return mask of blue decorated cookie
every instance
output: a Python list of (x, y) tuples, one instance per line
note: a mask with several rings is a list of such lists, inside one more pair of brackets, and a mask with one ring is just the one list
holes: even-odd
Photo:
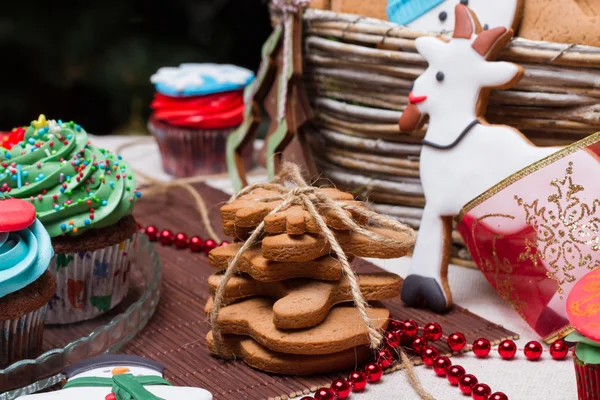
[(254, 75), (252, 71), (244, 68), (232, 65), (222, 65), (210, 63), (200, 64), (187, 63), (189, 64), (182, 64), (178, 67), (162, 67), (155, 74), (151, 76), (151, 81), (156, 87), (156, 91), (162, 94), (170, 96), (197, 96), (242, 89), (254, 80)]

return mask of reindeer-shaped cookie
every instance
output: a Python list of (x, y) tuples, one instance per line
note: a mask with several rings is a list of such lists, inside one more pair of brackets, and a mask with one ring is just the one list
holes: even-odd
[(555, 152), (558, 148), (541, 148), (535, 146), (517, 130), (507, 126), (487, 124), (483, 119), (490, 90), (509, 88), (521, 78), (523, 71), (521, 67), (513, 63), (493, 61), (513, 35), (513, 31), (504, 27), (482, 30), (475, 14), (464, 5), (457, 5), (455, 9), (455, 31), (449, 43), (434, 37), (421, 37), (415, 40), (416, 49), (429, 63), (427, 70), (416, 80), (409, 96), (409, 103), (399, 121), (401, 131), (409, 132), (421, 127), (428, 115), (429, 121), (420, 156), (420, 174), (426, 203), (408, 276), (403, 285), (402, 300), (409, 305), (416, 305), (424, 301), (430, 309), (441, 311), (451, 306), (452, 299), (447, 277), (451, 243), (452, 220), (466, 203), (500, 181), (526, 166)]

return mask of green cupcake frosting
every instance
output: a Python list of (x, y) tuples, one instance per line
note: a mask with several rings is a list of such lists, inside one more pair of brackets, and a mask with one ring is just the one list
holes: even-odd
[(136, 200), (141, 194), (136, 188), (136, 182), (131, 167), (120, 157), (90, 144), (85, 130), (73, 122), (47, 121), (42, 114), (37, 121), (33, 121), (26, 129), (23, 140), (9, 148), (0, 148), (0, 192), (11, 197), (29, 199), (36, 208), (37, 216), (52, 237), (63, 235), (78, 235), (91, 229), (110, 226), (131, 213)]

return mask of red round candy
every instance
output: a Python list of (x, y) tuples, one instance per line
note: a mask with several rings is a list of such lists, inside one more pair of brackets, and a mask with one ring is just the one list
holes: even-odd
[(405, 320), (402, 325), (402, 331), (401, 336), (406, 339), (412, 339), (417, 336), (418, 331), (418, 327), (417, 323), (413, 320)]
[(512, 359), (515, 355), (517, 351), (517, 347), (514, 341), (510, 340), (503, 340), (498, 346), (498, 352), (501, 357), (502, 358), (507, 360)]
[(386, 348), (383, 348), (378, 352), (377, 357), (377, 361), (380, 366), (384, 369), (388, 367), (393, 363), (394, 359), (394, 357), (390, 349)]
[(160, 232), (160, 234), (158, 238), (161, 244), (167, 246), (172, 244), (173, 240), (173, 234), (170, 230), (166, 229), (165, 229)]
[(439, 356), (434, 360), (433, 365), (434, 372), (439, 376), (445, 376), (450, 366), (451, 368), (452, 363), (450, 359), (448, 357), (444, 356)]
[(491, 393), (491, 389), (489, 385), (481, 383), (479, 383), (472, 387), (472, 396), (473, 400), (487, 400)]
[(155, 241), (157, 240), (158, 230), (155, 226), (151, 225), (150, 225), (146, 227), (145, 232), (148, 237), (150, 241)]
[(543, 349), (542, 346), (539, 342), (535, 341), (530, 341), (525, 345), (524, 349), (524, 353), (527, 359), (531, 361), (533, 361), (537, 360), (541, 357)]
[(213, 249), (217, 247), (217, 245), (215, 241), (211, 239), (207, 239), (204, 244), (204, 252), (207, 254)]
[(458, 365), (452, 365), (446, 372), (447, 379), (449, 383), (455, 386), (459, 384), (459, 379), (466, 374), (465, 370), (462, 366)]
[(373, 383), (378, 381), (381, 379), (383, 372), (382, 368), (376, 363), (370, 363), (365, 366), (365, 373), (367, 374), (367, 378), (368, 382)]
[(333, 382), (330, 387), (333, 392), (338, 400), (342, 400), (348, 398), (351, 389), (350, 385), (346, 380), (342, 379), (338, 379)]
[(199, 252), (203, 251), (204, 247), (204, 242), (201, 238), (197, 236), (193, 236), (189, 241), (188, 246), (192, 252)]
[(355, 371), (351, 373), (350, 372), (348, 379), (348, 381), (352, 389), (352, 391), (357, 392), (362, 390), (366, 387), (367, 381), (367, 375), (365, 372), (359, 371)]
[(487, 400), (509, 400), (508, 396), (505, 393), (501, 392), (495, 392), (489, 396)]
[(475, 355), (480, 358), (486, 357), (489, 353), (491, 349), (491, 346), (490, 341), (484, 338), (481, 338), (476, 340), (475, 341), (472, 346), (472, 349)]
[(387, 345), (388, 346), (392, 349), (396, 349), (400, 344), (400, 336), (398, 333), (389, 331), (384, 334), (385, 341)]
[(569, 350), (567, 344), (562, 340), (558, 340), (551, 345), (549, 351), (553, 359), (557, 360), (561, 360), (565, 358), (567, 355)]
[(453, 352), (457, 352), (462, 350), (466, 345), (466, 339), (465, 335), (460, 332), (455, 332), (448, 336), (447, 343), (449, 347)]
[(188, 245), (188, 240), (187, 236), (183, 233), (179, 233), (177, 234), (176, 234), (173, 242), (175, 246), (176, 247), (180, 249), (186, 248)]
[(443, 333), (441, 326), (437, 323), (433, 322), (425, 325), (423, 329), (423, 335), (427, 340), (432, 341), (436, 341), (440, 339)]
[(435, 359), (440, 355), (438, 350), (433, 347), (429, 346), (422, 351), (421, 358), (423, 362), (426, 366), (432, 366)]
[(314, 397), (315, 400), (335, 400), (335, 395), (331, 389), (327, 388), (320, 388), (315, 392)]
[(35, 207), (29, 201), (13, 198), (2, 200), (0, 200), (0, 233), (7, 232), (15, 232), (26, 228), (32, 225), (36, 218), (36, 214)]
[(477, 378), (474, 375), (470, 374), (466, 374), (459, 378), (459, 383), (458, 381), (460, 391), (464, 394), (469, 395), (472, 393), (472, 389), (478, 382)]
[(414, 353), (418, 355), (421, 355), (425, 349), (428, 345), (428, 344), (427, 340), (423, 337), (422, 336), (418, 336), (411, 342), (411, 347)]
[(388, 328), (387, 326), (388, 331), (396, 332), (396, 333), (400, 334), (400, 331), (401, 333), (403, 327), (403, 323), (400, 321), (389, 318), (388, 323)]

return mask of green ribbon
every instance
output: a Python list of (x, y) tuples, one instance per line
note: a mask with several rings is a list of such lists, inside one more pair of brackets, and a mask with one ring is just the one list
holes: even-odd
[(69, 380), (63, 389), (78, 387), (111, 387), (113, 393), (118, 400), (164, 400), (149, 392), (144, 386), (147, 385), (161, 385), (172, 386), (169, 382), (158, 376), (135, 376), (131, 374), (121, 374), (115, 375), (111, 378), (93, 377), (85, 377)]

